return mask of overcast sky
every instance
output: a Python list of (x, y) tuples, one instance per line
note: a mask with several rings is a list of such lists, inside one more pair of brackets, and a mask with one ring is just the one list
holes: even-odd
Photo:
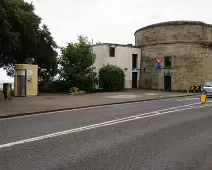
[[(46, 24), (49, 28), (51, 33), (58, 45), (62, 46), (71, 41), (76, 41), (78, 35), (85, 34), (90, 40), (94, 38), (94, 42), (105, 42), (127, 44), (131, 43), (134, 44), (134, 32), (141, 27), (160, 22), (176, 20), (194, 20), (201, 21), (212, 24), (212, 12), (211, 8), (212, 4), (212, 0), (24, 0), (27, 2), (33, 2), (36, 14), (42, 18), (42, 22)], [(8, 79), (2, 71), (0, 71), (0, 80)]]

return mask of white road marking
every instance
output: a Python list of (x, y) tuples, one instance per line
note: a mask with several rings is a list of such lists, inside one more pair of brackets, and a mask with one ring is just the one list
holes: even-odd
[(81, 110), (85, 110), (99, 108), (106, 107), (110, 107), (122, 105), (138, 104), (139, 103), (150, 102), (148, 101), (140, 101), (138, 102), (134, 102), (124, 103), (112, 104), (97, 106), (90, 106), (83, 108), (70, 109), (58, 111), (49, 112), (40, 114), (37, 114), (27, 115), (15, 117), (7, 118), (0, 119), (0, 121), (2, 121), (12, 119), (19, 119), (24, 118), (37, 116), (41, 116), (51, 114), (53, 114), (67, 112), (72, 112)]
[(144, 93), (147, 95), (151, 96), (158, 95), (158, 93)]
[[(50, 112), (39, 114), (28, 115), (16, 117), (6, 118), (0, 119), (0, 122), (5, 120), (12, 119), (17, 119), (30, 117), (39, 116), (51, 114), (66, 112), (72, 112), (82, 110), (92, 109), (106, 107), (106, 106), (109, 107), (117, 106), (122, 105), (126, 105), (133, 104), (131, 103), (120, 103), (122, 104), (117, 104), (105, 105), (97, 106), (82, 108), (71, 109), (69, 110), (70, 109), (65, 110), (57, 111)], [(133, 102), (134, 105), (135, 104), (140, 103), (142, 102)], [(201, 104), (199, 103), (193, 103), (196, 104)], [(179, 106), (177, 107), (181, 107), (183, 106)], [(144, 101), (147, 102), (149, 101)], [(174, 106), (173, 108), (175, 108)]]
[[(49, 134), (31, 138), (4, 144), (0, 145), (0, 149), (13, 146), (36, 141), (46, 139), (69, 134), (83, 131), (98, 128), (108, 126), (125, 122), (141, 119), (152, 117), (169, 113), (178, 112), (180, 111), (192, 109), (204, 107), (208, 107), (212, 106), (212, 104), (205, 104), (203, 105), (199, 103), (195, 103), (197, 104), (192, 104), (175, 107), (164, 109), (152, 112), (145, 113), (133, 116), (113, 120), (96, 124), (86, 126), (78, 128), (68, 130), (54, 133)], [(189, 107), (192, 106), (194, 107)]]
[(178, 102), (183, 101), (196, 100), (200, 100), (200, 98), (187, 98), (178, 100), (176, 101), (180, 101)]
[(37, 114), (27, 115), (15, 117), (7, 118), (0, 119), (0, 121), (2, 121), (10, 119), (17, 119), (29, 117), (39, 116), (51, 114), (66, 112), (72, 112), (81, 110), (85, 110), (98, 108), (107, 107), (111, 107), (121, 105), (125, 105), (134, 104), (141, 103), (142, 101), (140, 102), (131, 102), (127, 103), (111, 104), (106, 105), (94, 106), (87, 106), (83, 108), (68, 109), (64, 110), (56, 111), (48, 112), (40, 114)]
[(122, 94), (124, 95), (120, 95), (108, 96), (104, 97), (106, 98), (119, 99), (130, 99), (142, 97), (141, 95), (136, 95), (124, 94), (126, 95)]

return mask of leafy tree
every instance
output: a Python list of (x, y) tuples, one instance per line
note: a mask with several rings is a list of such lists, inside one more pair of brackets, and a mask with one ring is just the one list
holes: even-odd
[(50, 32), (49, 31), (47, 26), (45, 25), (43, 25), (42, 29), (39, 30), (39, 34), (38, 34), (35, 48), (34, 53), (35, 62), (38, 63), (39, 67), (39, 75), (40, 79), (44, 81), (48, 81), (53, 78), (53, 76), (57, 74), (57, 70), (58, 64), (57, 59), (58, 53), (53, 49), (58, 47), (57, 46), (57, 45), (53, 39)]
[(118, 66), (110, 65), (109, 64), (107, 65), (102, 67), (99, 71), (99, 84), (101, 88), (103, 88), (104, 91), (120, 91), (124, 89), (125, 77), (124, 71), (120, 68)]
[(95, 60), (95, 58), (92, 54), (92, 50), (91, 45), (86, 36), (78, 36), (78, 42), (76, 43), (70, 42), (72, 43), (68, 43), (66, 47), (61, 48), (61, 52), (62, 54), (59, 62), (61, 67), (60, 71), (60, 75), (61, 79), (65, 81), (69, 87), (77, 87), (80, 89), (87, 91), (92, 91), (94, 87), (94, 86), (97, 82), (96, 73), (95, 74), (94, 69), (92, 66)]
[(35, 64), (38, 64), (39, 68), (39, 74), (41, 79), (48, 78), (56, 74), (57, 64), (57, 52), (53, 49), (57, 48), (57, 46), (48, 30), (47, 26), (40, 27), (41, 22), (41, 18), (37, 16), (34, 12), (34, 6), (21, 0), (1, 0), (0, 3), (0, 67), (4, 67), (9, 75), (13, 75), (14, 71), (14, 65), (18, 63), (24, 63), (27, 58), (35, 58)]

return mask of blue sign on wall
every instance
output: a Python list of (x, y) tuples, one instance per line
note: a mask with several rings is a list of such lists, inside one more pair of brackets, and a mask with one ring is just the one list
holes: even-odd
[(162, 69), (162, 65), (158, 64), (156, 67), (157, 72), (158, 71), (161, 71)]

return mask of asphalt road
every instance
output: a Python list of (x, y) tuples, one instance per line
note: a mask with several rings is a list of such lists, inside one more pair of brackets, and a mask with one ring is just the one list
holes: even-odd
[(204, 105), (200, 104), (199, 98), (183, 98), (162, 100), (127, 104), (82, 109), (30, 116), (0, 120), (0, 170), (29, 170), (84, 169), (89, 169), (107, 170), (112, 169), (116, 170), (121, 169), (168, 170), (182, 170), (184, 169), (195, 170), (199, 169), (212, 170), (212, 98)]

